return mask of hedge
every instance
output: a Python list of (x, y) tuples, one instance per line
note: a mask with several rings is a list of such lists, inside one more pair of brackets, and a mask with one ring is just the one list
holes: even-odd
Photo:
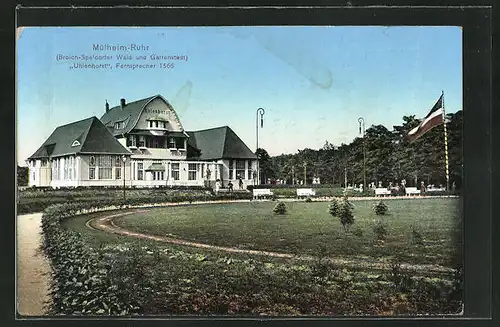
[(123, 190), (105, 190), (73, 189), (69, 191), (54, 190), (39, 192), (28, 192), (20, 195), (17, 206), (17, 214), (25, 214), (35, 212), (40, 212), (52, 205), (77, 201), (83, 203), (87, 202), (114, 201), (113, 203), (121, 203), (124, 205), (130, 205), (141, 204), (149, 202), (177, 202), (197, 200), (218, 199), (252, 199), (251, 193), (235, 193), (223, 195), (216, 197), (212, 195), (211, 189), (200, 188), (196, 189), (189, 188), (181, 189), (148, 189), (126, 189), (126, 200), (123, 204)]
[(150, 204), (161, 202), (173, 202), (240, 199), (251, 198), (251, 194), (234, 194), (215, 196), (207, 195), (201, 196), (178, 196), (147, 198), (132, 198), (124, 200), (109, 199), (58, 204), (53, 204), (45, 210), (42, 217), (43, 249), (51, 262), (52, 270), (52, 283), (50, 287), (50, 293), (52, 301), (48, 309), (50, 314), (95, 315), (128, 315), (136, 313), (140, 306), (137, 299), (129, 297), (124, 297), (117, 284), (108, 278), (108, 274), (113, 267), (105, 263), (100, 252), (87, 246), (79, 233), (61, 228), (60, 222), (81, 213), (98, 210), (99, 208), (114, 207), (122, 208), (128, 206)]

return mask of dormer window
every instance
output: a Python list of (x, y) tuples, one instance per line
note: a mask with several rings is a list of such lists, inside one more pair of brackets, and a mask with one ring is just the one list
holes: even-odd
[(153, 120), (149, 120), (148, 123), (148, 127), (151, 128), (155, 128), (166, 129), (166, 122), (164, 121)]
[(79, 141), (77, 140), (76, 140), (72, 143), (71, 147), (72, 145), (72, 147), (79, 146), (81, 145)]
[(119, 121), (121, 122), (115, 122), (114, 127), (116, 129), (124, 129), (125, 127), (125, 122), (123, 121)]

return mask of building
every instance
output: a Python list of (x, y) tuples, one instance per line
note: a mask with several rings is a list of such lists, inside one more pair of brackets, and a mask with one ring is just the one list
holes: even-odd
[(120, 105), (110, 108), (106, 100), (104, 115), (100, 119), (93, 117), (57, 127), (36, 152), (27, 159), (29, 170), (29, 186), (50, 187), (105, 186), (150, 187), (184, 185), (198, 186), (211, 185), (219, 178), (224, 186), (231, 180), (237, 189), (240, 177), (244, 187), (254, 184), (257, 164), (257, 157), (245, 144), (230, 127), (226, 126), (197, 131), (185, 131), (176, 112), (166, 99), (158, 95), (128, 103), (122, 98)]

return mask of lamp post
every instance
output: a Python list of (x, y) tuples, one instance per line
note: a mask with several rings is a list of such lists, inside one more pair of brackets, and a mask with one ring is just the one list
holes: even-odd
[[(263, 128), (263, 117), (266, 111), (262, 108), (258, 108), (256, 112), (256, 153), (259, 148), (259, 114), (260, 116), (260, 127)], [(260, 183), (260, 175), (259, 158), (257, 154), (257, 176), (258, 186)]]
[(126, 156), (124, 155), (122, 156), (123, 166), (123, 198), (124, 202), (126, 200), (125, 187), (125, 170)]
[(345, 187), (343, 188), (347, 189), (347, 167), (345, 167), (344, 170), (344, 183)]
[(306, 172), (307, 163), (305, 161), (303, 165), (304, 169), (304, 185), (308, 184), (307, 183)]
[(363, 153), (363, 193), (366, 189), (366, 162), (365, 143), (365, 123), (363, 118), (361, 116), (359, 119), (358, 117), (359, 127), (359, 132), (362, 136), (363, 140), (362, 139)]

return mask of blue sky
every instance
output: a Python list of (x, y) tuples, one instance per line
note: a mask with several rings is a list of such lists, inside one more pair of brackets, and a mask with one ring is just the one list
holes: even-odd
[[(446, 112), (453, 112), (462, 109), (462, 32), (460, 27), (178, 27), (152, 28), (146, 27), (124, 28), (25, 28), (18, 34), (17, 51), (17, 156), (19, 164), (24, 165), (25, 159), (35, 151), (57, 126), (94, 116), (102, 117), (106, 98), (111, 106), (118, 105), (120, 97), (132, 101), (160, 93), (174, 106), (186, 131), (228, 125), (254, 150), (256, 109), (262, 107), (266, 110), (263, 129), (259, 129), (259, 145), (273, 155), (296, 152), (299, 148), (321, 148), (326, 140), (337, 145), (349, 142), (358, 135), (358, 117), (364, 116), (367, 128), (373, 124), (382, 124), (391, 129), (393, 125), (401, 123), (403, 115), (425, 116), (444, 89)], [(58, 55), (104, 54), (112, 55), (114, 59), (106, 61), (91, 60), (86, 63), (151, 63), (170, 62), (149, 60), (150, 55), (187, 55), (187, 61), (175, 61), (172, 69), (69, 69), (74, 61), (56, 61)], [(126, 53), (118, 51), (93, 51), (93, 44), (125, 45), (134, 44), (149, 46), (149, 50), (128, 52), (133, 55), (147, 55), (147, 60), (117, 61), (116, 55)]]

